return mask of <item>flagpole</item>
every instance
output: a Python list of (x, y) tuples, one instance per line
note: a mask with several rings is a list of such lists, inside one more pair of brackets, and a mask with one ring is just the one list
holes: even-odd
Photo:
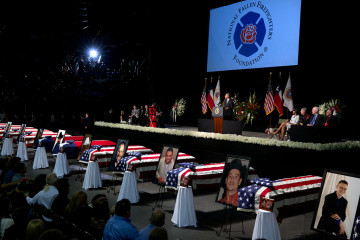
[[(272, 127), (271, 122), (271, 112), (269, 115), (270, 120), (270, 124), (269, 129)], [(270, 83), (271, 81), (271, 77), (272, 73), (271, 71), (269, 75), (270, 75), (269, 78)]]

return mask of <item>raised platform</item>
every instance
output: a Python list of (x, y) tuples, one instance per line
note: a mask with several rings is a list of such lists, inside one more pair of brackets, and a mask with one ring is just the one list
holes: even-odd
[(274, 139), (269, 139), (265, 133), (255, 133), (264, 137), (248, 136), (246, 136), (244, 131), (242, 136), (230, 134), (220, 134), (199, 132), (196, 128), (189, 128), (192, 130), (183, 130), (179, 127), (157, 128), (153, 128), (100, 122), (96, 122), (94, 128), (94, 136), (115, 141), (120, 138), (129, 140), (131, 144), (140, 144), (148, 147), (152, 149), (156, 152), (160, 152), (164, 144), (179, 146), (181, 151), (189, 154), (195, 156), (199, 163), (213, 163), (225, 161), (227, 154), (246, 156), (251, 157), (251, 165), (260, 177), (266, 177), (273, 179), (288, 177), (299, 176), (307, 174), (322, 175), (325, 168), (334, 169), (349, 172), (353, 171), (351, 160), (360, 153), (360, 142), (356, 141), (351, 141), (323, 144), (278, 141)]

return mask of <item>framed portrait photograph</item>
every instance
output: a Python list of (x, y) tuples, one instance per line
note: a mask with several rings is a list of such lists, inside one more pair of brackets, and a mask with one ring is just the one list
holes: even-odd
[(176, 163), (176, 162), (180, 148), (178, 146), (174, 146), (164, 145), (163, 146), (155, 174), (154, 182), (161, 185), (165, 185), (167, 174), (167, 172), (173, 169)]
[(39, 139), (43, 138), (42, 137), (43, 132), (44, 130), (43, 128), (39, 128), (37, 132), (34, 140), (34, 145), (33, 143), (34, 148), (37, 148), (39, 144)]
[(311, 229), (344, 239), (353, 239), (351, 237), (355, 219), (359, 204), (360, 188), (360, 175), (333, 170), (325, 169), (319, 194), (317, 205), (315, 209), (313, 220), (311, 225)]
[(21, 136), (25, 133), (26, 125), (27, 124), (22, 124), (20, 130), (19, 131), (19, 135), (17, 137), (16, 142), (19, 142)]
[(90, 147), (92, 142), (92, 138), (93, 138), (91, 134), (85, 134), (85, 135), (82, 142), (79, 152), (77, 160), (80, 160), (81, 157), (83, 152), (86, 150), (88, 150)]
[(4, 138), (6, 134), (10, 131), (12, 124), (12, 122), (7, 122), (7, 124), (5, 128), (4, 129), (3, 135), (2, 138)]
[(359, 200), (356, 212), (355, 217), (353, 221), (353, 223), (351, 237), (350, 239), (353, 240), (359, 240), (360, 238), (360, 198), (359, 196)]
[(219, 189), (216, 198), (216, 202), (233, 207), (238, 207), (238, 189), (244, 187), (247, 180), (248, 172), (250, 165), (251, 158), (245, 156), (227, 155), (222, 176), (220, 183)]
[(63, 140), (65, 136), (66, 131), (64, 130), (59, 130), (57, 134), (56, 139), (53, 146), (52, 151), (54, 151), (55, 146), (59, 145), (64, 142), (63, 141)]
[(115, 171), (120, 168), (119, 167), (120, 160), (126, 156), (127, 149), (129, 144), (129, 140), (119, 139), (118, 138), (116, 146), (114, 150), (113, 155), (111, 159), (110, 166), (109, 165), (110, 170), (113, 170)]
[(262, 196), (260, 196), (260, 204), (261, 202), (259, 209), (260, 209), (272, 212), (273, 211), (274, 203), (274, 199), (267, 198)]

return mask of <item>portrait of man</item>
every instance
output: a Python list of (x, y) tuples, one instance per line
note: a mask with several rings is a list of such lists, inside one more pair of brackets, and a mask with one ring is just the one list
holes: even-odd
[(85, 134), (85, 136), (84, 136), (79, 152), (78, 159), (79, 161), (84, 151), (89, 149), (91, 145), (92, 139), (92, 135), (90, 134)]
[(248, 169), (250, 164), (250, 159), (245, 157), (235, 156), (228, 156), (224, 168), (219, 190), (217, 196), (216, 201), (224, 204), (237, 207), (238, 205), (238, 189), (244, 186), (247, 178)]
[(114, 170), (116, 170), (118, 167), (121, 160), (122, 159), (126, 156), (126, 152), (128, 147), (128, 140), (118, 139), (116, 147), (114, 151), (110, 165), (110, 168)]
[(311, 229), (326, 233), (337, 238), (344, 239), (351, 239), (354, 225), (354, 219), (356, 218), (357, 208), (359, 204), (360, 188), (360, 175), (356, 175), (352, 173), (346, 173), (333, 170), (325, 170), (321, 187), (321, 190), (318, 199), (318, 203), (314, 215)]
[(3, 138), (6, 137), (6, 136), (10, 130), (12, 125), (12, 122), (8, 122), (4, 130), (3, 134)]
[(344, 197), (348, 187), (348, 182), (344, 180), (340, 180), (336, 186), (336, 191), (325, 196), (324, 204), (322, 208), (322, 214), (318, 225), (318, 229), (323, 230), (330, 233), (333, 233), (342, 237), (347, 238), (345, 230), (344, 222), (346, 218), (346, 210), (348, 202)]
[(163, 149), (162, 153), (160, 157), (156, 172), (156, 177), (157, 183), (161, 184), (165, 184), (166, 180), (167, 172), (173, 169), (176, 161), (179, 150), (179, 148), (178, 147), (164, 146)]
[(36, 148), (40, 143), (40, 141), (39, 141), (42, 137), (42, 135), (44, 130), (45, 129), (42, 128), (38, 129), (38, 130), (34, 140), (34, 147)]

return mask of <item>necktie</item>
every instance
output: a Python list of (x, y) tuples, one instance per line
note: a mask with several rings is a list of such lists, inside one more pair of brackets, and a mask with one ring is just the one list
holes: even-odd
[(315, 121), (317, 117), (317, 115), (315, 115), (312, 120), (310, 124), (310, 125), (314, 125)]

